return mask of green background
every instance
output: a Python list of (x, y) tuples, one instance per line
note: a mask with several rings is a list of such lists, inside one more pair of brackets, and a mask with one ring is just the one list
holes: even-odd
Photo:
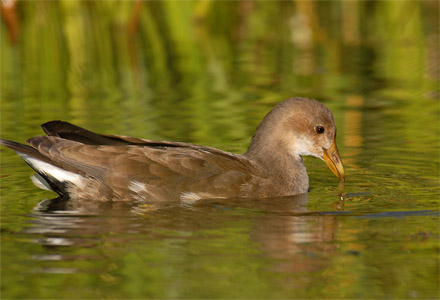
[(145, 206), (122, 208), (101, 208), (92, 215), (72, 211), (42, 212), (37, 203), (56, 195), (35, 188), (28, 179), (33, 171), (10, 150), (1, 148), (1, 291), (3, 299), (212, 298), (439, 298), (439, 292), (439, 25), (438, 1), (63, 1), (18, 1), (10, 8), (3, 6), (1, 28), (1, 137), (22, 142), (31, 136), (42, 134), (39, 124), (56, 119), (66, 120), (97, 132), (129, 135), (153, 139), (184, 141), (212, 146), (234, 152), (244, 152), (259, 121), (279, 101), (294, 96), (313, 97), (325, 103), (334, 113), (338, 129), (338, 144), (347, 175), (345, 203), (337, 201), (337, 180), (322, 162), (314, 158), (305, 158), (312, 188), (306, 204), (296, 197), (283, 201), (210, 201), (189, 206), (176, 205), (155, 210)]

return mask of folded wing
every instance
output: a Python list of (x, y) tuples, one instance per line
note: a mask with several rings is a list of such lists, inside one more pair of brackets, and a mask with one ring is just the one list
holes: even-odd
[(122, 136), (114, 136), (97, 134), (65, 122), (54, 121), (42, 125), (43, 129), (50, 136), (37, 136), (27, 140), (32, 147), (17, 143), (5, 141), (5, 145), (14, 150), (46, 181), (48, 186), (59, 194), (82, 197), (81, 193), (93, 198), (93, 190), (99, 191), (100, 196), (121, 200), (129, 200), (133, 197), (144, 200), (152, 200), (195, 199), (222, 196), (240, 195), (240, 186), (249, 180), (249, 164), (243, 157), (212, 148), (184, 143), (178, 143), (146, 140)]

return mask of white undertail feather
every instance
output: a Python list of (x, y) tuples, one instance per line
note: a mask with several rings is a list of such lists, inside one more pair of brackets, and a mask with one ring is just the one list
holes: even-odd
[[(71, 183), (80, 187), (83, 183), (85, 178), (83, 176), (67, 171), (55, 166), (37, 159), (29, 155), (17, 152), (18, 155), (40, 173), (44, 174), (48, 176), (52, 177), (61, 182)], [(52, 190), (46, 180), (44, 180), (41, 176), (37, 174), (32, 179), (33, 183), (39, 188)]]
[(52, 189), (48, 183), (42, 176), (38, 174), (35, 174), (30, 177), (33, 183), (39, 188), (44, 190), (48, 190), (52, 191)]

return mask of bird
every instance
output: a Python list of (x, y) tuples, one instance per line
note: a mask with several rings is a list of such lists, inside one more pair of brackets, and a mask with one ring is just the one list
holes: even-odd
[(246, 152), (242, 154), (231, 153), (211, 147), (182, 142), (160, 141), (117, 135), (99, 134), (61, 120), (50, 121), (41, 125), (42, 129), (48, 135), (31, 137), (27, 141), (28, 145), (0, 138), (1, 144), (15, 151), (36, 173), (31, 178), (34, 184), (40, 188), (53, 191), (64, 197), (72, 199), (84, 199), (88, 201), (117, 201), (152, 202), (177, 201), (192, 203), (204, 199), (231, 198), (261, 198), (280, 197), (308, 193), (309, 181), (303, 156), (312, 156), (322, 159), (339, 180), (339, 190), (341, 194), (346, 176), (336, 143), (336, 127), (333, 115), (329, 109), (319, 101), (309, 98), (296, 97), (279, 102), (263, 119), (257, 127)]

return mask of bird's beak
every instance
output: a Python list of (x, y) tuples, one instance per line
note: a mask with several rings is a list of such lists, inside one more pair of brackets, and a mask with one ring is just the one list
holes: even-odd
[(339, 183), (338, 187), (339, 193), (343, 193), (342, 192), (344, 188), (345, 174), (343, 166), (338, 150), (336, 143), (336, 141), (333, 141), (332, 145), (328, 149), (324, 150), (324, 154), (322, 158), (330, 169), (335, 175), (339, 179)]

